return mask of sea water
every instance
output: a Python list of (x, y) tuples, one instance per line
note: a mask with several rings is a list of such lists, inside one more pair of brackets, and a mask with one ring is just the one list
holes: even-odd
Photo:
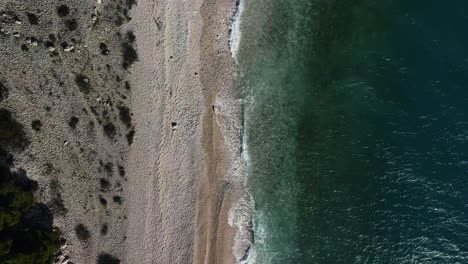
[(250, 263), (456, 263), (468, 263), (468, 1), (454, 0), (244, 0), (240, 27), (242, 37), (236, 47), (236, 55), (242, 74), (245, 97), (244, 143), (248, 152), (247, 174), (250, 191), (255, 202), (254, 230), (255, 238), (249, 259)]

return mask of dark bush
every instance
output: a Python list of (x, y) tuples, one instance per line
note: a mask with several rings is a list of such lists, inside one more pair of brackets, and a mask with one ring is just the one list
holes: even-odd
[(118, 166), (118, 170), (119, 174), (121, 177), (125, 177), (126, 174), (125, 169), (123, 166), (119, 165)]
[(103, 191), (104, 192), (109, 190), (111, 186), (111, 184), (108, 180), (104, 178), (100, 178), (100, 183), (101, 191)]
[(4, 86), (0, 81), (0, 101), (1, 101), (7, 97), (8, 95), (8, 90), (6, 86)]
[(131, 126), (132, 120), (129, 108), (123, 105), (119, 106), (118, 105), (119, 117), (121, 121), (121, 122), (125, 124), (127, 128), (130, 128)]
[(79, 119), (77, 117), (73, 116), (72, 116), (68, 122), (68, 125), (71, 127), (69, 128), (76, 129), (77, 125), (79, 121)]
[(112, 176), (113, 174), (113, 164), (110, 162), (106, 162), (108, 163), (104, 164), (104, 169), (109, 176)]
[(125, 83), (125, 89), (129, 91), (131, 90), (131, 87), (129, 82), (127, 80)]
[(137, 52), (133, 46), (128, 43), (123, 43), (122, 45), (123, 61), (122, 66), (124, 69), (128, 69), (132, 64), (138, 60), (138, 56)]
[(78, 239), (82, 241), (85, 241), (89, 239), (91, 235), (88, 229), (82, 224), (78, 224), (74, 229)]
[(137, 4), (136, 0), (125, 0), (126, 5), (128, 9), (130, 9), (134, 6), (132, 5), (135, 5)]
[(88, 94), (91, 88), (90, 84), (90, 80), (86, 76), (81, 74), (77, 74), (74, 80), (77, 86), (79, 87), (80, 91), (86, 94)]
[(38, 25), (38, 20), (39, 20), (37, 16), (36, 15), (31, 13), (27, 13), (28, 22), (32, 25)]
[(48, 204), (50, 208), (54, 215), (65, 215), (68, 211), (68, 210), (65, 206), (62, 198), (60, 193), (57, 193), (54, 198), (52, 198), (50, 202)]
[(106, 56), (110, 54), (110, 50), (108, 48), (106, 44), (101, 42), (99, 47), (101, 52), (101, 54)]
[(53, 229), (53, 216), (50, 210), (46, 205), (42, 203), (39, 203), (34, 206), (31, 209), (23, 218), (21, 221), (23, 225), (24, 224), (34, 229), (42, 230), (45, 231), (52, 231)]
[(57, 13), (60, 17), (64, 17), (68, 15), (69, 15), (70, 11), (69, 7), (65, 5), (59, 5), (61, 6), (57, 7)]
[(123, 200), (121, 196), (113, 196), (113, 201), (118, 204), (121, 205), (123, 202)]
[(29, 51), (29, 47), (25, 44), (22, 44), (21, 46), (21, 50), (25, 52)]
[(29, 192), (34, 192), (38, 190), (38, 183), (28, 177), (26, 171), (23, 169), (18, 169), (14, 174), (14, 183), (24, 191)]
[(115, 137), (116, 133), (116, 128), (114, 124), (112, 123), (106, 123), (103, 127), (105, 135), (111, 139), (113, 139)]
[(100, 203), (104, 206), (108, 205), (107, 204), (107, 201), (104, 197), (100, 196), (99, 199)]
[(133, 129), (129, 131), (126, 136), (128, 144), (131, 145), (133, 142), (134, 137), (135, 133), (135, 130)]
[(31, 124), (32, 129), (36, 131), (37, 132), (41, 130), (42, 124), (40, 120), (33, 120)]
[(56, 42), (57, 40), (56, 36), (53, 34), (49, 34), (48, 37), (52, 42)]
[(47, 48), (53, 48), (55, 46), (54, 42), (50, 41), (51, 40), (47, 40), (44, 42), (44, 46)]
[(71, 19), (66, 21), (65, 20), (65, 24), (68, 30), (71, 31), (76, 31), (74, 30), (78, 29), (78, 21), (77, 23), (76, 19)]
[(111, 255), (106, 253), (102, 253), (98, 256), (97, 260), (97, 264), (120, 264), (120, 260), (114, 256)]
[(134, 31), (128, 31), (126, 34), (126, 35), (128, 42), (133, 44), (135, 42), (136, 38), (136, 37), (133, 32)]
[[(59, 249), (61, 244), (60, 233), (52, 227), (53, 217), (46, 205), (36, 203), (33, 194), (22, 186), (17, 184), (25, 181), (25, 179), (16, 179), (20, 175), (26, 177), (24, 173), (15, 174), (11, 172), (8, 162), (0, 164), (0, 263), (36, 263), (40, 264), (51, 263)], [(0, 150), (2, 156), (6, 155), (5, 151)]]
[(23, 130), (23, 126), (17, 122), (13, 117), (11, 113), (6, 109), (0, 108), (0, 141), (3, 145), (15, 148), (24, 149), (30, 142), (25, 136)]
[(101, 235), (106, 235), (108, 232), (108, 226), (105, 222), (101, 227), (101, 231), (100, 229)]

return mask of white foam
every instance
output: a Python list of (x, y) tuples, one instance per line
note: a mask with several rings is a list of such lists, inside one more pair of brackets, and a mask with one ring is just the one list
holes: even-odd
[[(244, 132), (244, 126), (243, 121), (240, 114), (243, 111), (245, 100), (234, 100), (220, 93), (217, 97), (216, 104), (219, 108), (219, 113), (217, 110), (216, 120), (220, 128), (231, 158), (231, 166), (228, 171), (230, 180), (238, 183), (243, 189), (238, 201), (233, 204), (229, 211), (228, 222), (231, 227), (235, 227), (237, 230), (234, 240), (233, 252), (238, 264), (245, 264), (252, 263), (253, 237), (253, 223), (254, 201), (248, 191), (247, 180), (247, 168), (249, 159), (246, 136)], [(241, 40), (241, 23), (245, 0), (238, 0), (236, 12), (231, 19), (231, 33), (229, 43), (232, 56), (237, 64), (239, 64), (238, 57)], [(238, 151), (242, 145), (242, 152)], [(242, 71), (239, 75), (242, 76)]]
[(238, 61), (238, 56), (242, 33), (241, 32), (241, 23), (242, 19), (241, 18), (243, 13), (245, 0), (239, 0), (239, 1), (236, 12), (232, 19), (231, 27), (230, 46), (231, 53), (236, 62)]

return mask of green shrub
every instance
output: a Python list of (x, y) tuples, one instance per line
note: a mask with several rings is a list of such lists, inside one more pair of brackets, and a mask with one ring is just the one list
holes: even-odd
[[(61, 244), (59, 231), (52, 228), (52, 215), (47, 207), (43, 204), (38, 204), (35, 200), (32, 191), (33, 182), (25, 176), (20, 178), (17, 174), (12, 173), (7, 164), (0, 164), (0, 263), (5, 264), (50, 264), (59, 250)], [(4, 157), (7, 153), (0, 149), (0, 156)]]

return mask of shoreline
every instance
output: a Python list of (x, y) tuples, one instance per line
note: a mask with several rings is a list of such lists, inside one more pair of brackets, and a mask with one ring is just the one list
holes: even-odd
[[(129, 165), (128, 222), (125, 263), (237, 263), (245, 256), (250, 244), (239, 245), (235, 240), (238, 235), (240, 214), (244, 220), (244, 211), (233, 207), (246, 195), (243, 163), (241, 159), (242, 109), (242, 92), (239, 84), (237, 67), (230, 51), (231, 23), (237, 7), (234, 1), (197, 0), (189, 3), (179, 3), (159, 1), (153, 3), (141, 2), (135, 9), (134, 23), (140, 59), (134, 70), (132, 96), (137, 134), (130, 152)], [(236, 215), (234, 223), (230, 218), (233, 211)]]

